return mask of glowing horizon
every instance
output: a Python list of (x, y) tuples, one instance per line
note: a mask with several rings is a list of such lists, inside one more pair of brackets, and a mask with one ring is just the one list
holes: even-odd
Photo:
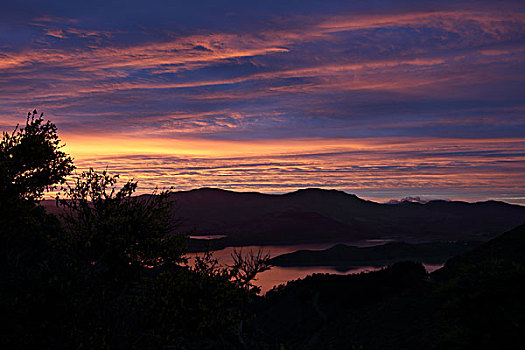
[[(156, 187), (184, 190), (205, 187), (214, 187), (239, 191), (258, 191), (266, 193), (283, 193), (307, 187), (333, 188), (356, 194), (366, 199), (384, 201), (412, 196), (435, 199), (452, 199), (474, 201), (489, 199), (503, 200), (512, 203), (525, 203), (525, 198), (513, 195), (521, 191), (519, 184), (523, 176), (522, 172), (525, 155), (521, 151), (525, 144), (525, 139), (462, 139), (411, 138), (325, 139), (244, 140), (231, 141), (213, 140), (136, 139), (131, 137), (111, 140), (111, 145), (104, 143), (105, 137), (71, 138), (64, 150), (73, 155), (80, 172), (92, 167), (120, 173), (124, 178), (134, 178), (140, 182), (139, 193), (145, 193)], [(495, 186), (507, 191), (497, 197), (487, 196)], [(502, 159), (506, 159), (505, 167), (500, 166)]]

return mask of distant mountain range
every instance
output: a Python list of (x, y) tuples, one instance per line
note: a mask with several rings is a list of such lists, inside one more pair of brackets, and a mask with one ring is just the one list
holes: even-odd
[(182, 219), (179, 231), (188, 232), (194, 235), (224, 235), (228, 236), (214, 242), (214, 246), (241, 245), (313, 243), (328, 242), (349, 242), (373, 239), (385, 239), (412, 242), (463, 240), (487, 240), (524, 222), (525, 218), (525, 207), (496, 201), (470, 203), (458, 201), (433, 200), (426, 203), (403, 201), (399, 203), (383, 204), (361, 199), (354, 195), (335, 190), (327, 190), (311, 188), (280, 195), (263, 194), (255, 192), (236, 192), (209, 188), (195, 189), (197, 190), (175, 192), (171, 196), (175, 203), (174, 216)]
[[(251, 192), (236, 192), (210, 188), (204, 188), (171, 193), (171, 198), (174, 202), (173, 217), (181, 221), (176, 231), (188, 233), (193, 236), (220, 235), (228, 236), (213, 241), (212, 248), (216, 249), (227, 246), (256, 245), (278, 245), (308, 243), (346, 243), (366, 240), (383, 239), (416, 243), (434, 241), (487, 240), (524, 222), (525, 218), (525, 207), (496, 201), (470, 203), (458, 201), (432, 200), (426, 203), (403, 201), (383, 204), (361, 199), (354, 195), (340, 191), (311, 188), (280, 195)], [(193, 250), (201, 249), (208, 244), (203, 240), (192, 240), (189, 247)], [(58, 213), (54, 201), (43, 201), (43, 205), (51, 212)]]

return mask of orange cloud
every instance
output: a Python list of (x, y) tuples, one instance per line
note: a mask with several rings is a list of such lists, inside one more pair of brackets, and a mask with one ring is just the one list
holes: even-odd
[[(444, 188), (448, 187), (485, 189), (496, 188), (515, 192), (523, 179), (525, 158), (521, 151), (525, 145), (525, 139), (479, 139), (404, 138), (369, 139), (336, 139), (332, 140), (314, 139), (239, 141), (214, 141), (198, 139), (177, 141), (169, 139), (146, 139), (134, 138), (112, 139), (76, 137), (69, 135), (66, 140), (68, 145), (66, 150), (75, 156), (75, 160), (81, 169), (91, 166), (102, 168), (108, 166), (110, 170), (140, 180), (144, 191), (155, 186), (175, 186), (177, 190), (205, 186), (214, 186), (239, 190), (258, 190), (268, 192), (281, 192), (311, 186), (349, 189)], [(499, 157), (495, 158), (490, 155), (499, 153)]]

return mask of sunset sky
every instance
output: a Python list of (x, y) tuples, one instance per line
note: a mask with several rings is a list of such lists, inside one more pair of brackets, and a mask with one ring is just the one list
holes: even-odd
[(60, 136), (80, 170), (92, 166), (137, 179), (142, 193), (156, 186), (184, 190), (206, 186), (233, 190), (281, 193), (307, 187), (335, 188), (377, 201), (413, 196), (474, 201), (492, 199), (525, 204), (525, 1), (323, 1), (319, 0), (281, 1), (137, 1), (18, 1), (2, 1), (0, 8), (0, 127), (6, 131), (23, 122), (28, 111), (36, 108), (58, 126)]

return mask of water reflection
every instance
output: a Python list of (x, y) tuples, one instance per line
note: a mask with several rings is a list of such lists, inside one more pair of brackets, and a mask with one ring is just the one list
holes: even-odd
[(209, 240), (207, 241), (219, 239), (227, 237), (227, 235), (194, 235), (196, 236), (190, 235), (189, 237), (190, 239), (203, 240)]
[[(261, 288), (261, 295), (274, 287), (292, 280), (306, 277), (315, 273), (326, 273), (342, 275), (376, 271), (386, 267), (386, 265), (381, 266), (357, 266), (353, 267), (325, 266), (291, 267), (272, 266), (271, 269), (258, 274), (254, 284)], [(232, 261), (231, 253), (235, 250), (241, 250), (245, 254), (252, 252), (256, 253), (260, 248), (264, 253), (268, 253), (272, 257), (305, 249), (314, 250), (323, 250), (331, 247), (338, 243), (308, 244), (281, 246), (260, 246), (228, 247), (213, 252), (213, 256), (219, 260), (220, 264), (225, 265), (230, 265)], [(376, 240), (372, 242), (368, 241), (346, 243), (354, 246), (365, 247), (379, 245), (389, 242), (385, 240), (380, 241)], [(423, 264), (428, 272), (432, 272), (442, 267), (444, 264)], [(192, 264), (194, 256), (202, 254), (202, 253), (187, 254)]]
[[(259, 274), (255, 283), (253, 283), (261, 288), (261, 294), (263, 294), (274, 287), (292, 280), (306, 277), (315, 273), (325, 273), (342, 275), (351, 274), (357, 274), (365, 272), (377, 271), (387, 266), (367, 266), (351, 267), (342, 269), (338, 267), (326, 266), (296, 267), (282, 267), (274, 266), (269, 270)], [(442, 267), (444, 264), (422, 264), (428, 272), (432, 272)]]
[(274, 287), (292, 280), (306, 277), (315, 273), (326, 273), (342, 275), (349, 274), (354, 274), (379, 270), (382, 267), (374, 267), (370, 266), (364, 267), (358, 267), (352, 268), (346, 271), (338, 271), (335, 267), (325, 266), (299, 267), (282, 267), (274, 266), (269, 270), (259, 274), (255, 283), (253, 283), (261, 288), (261, 294), (263, 294)]

